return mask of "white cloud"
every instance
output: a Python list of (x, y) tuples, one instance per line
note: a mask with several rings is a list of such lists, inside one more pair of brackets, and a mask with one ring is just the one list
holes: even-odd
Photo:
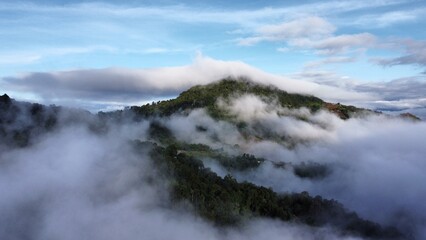
[(411, 39), (406, 39), (404, 40), (397, 40), (389, 41), (387, 44), (388, 47), (392, 47), (396, 49), (400, 49), (402, 48), (405, 54), (399, 57), (391, 58), (379, 58), (371, 59), (375, 62), (381, 65), (385, 66), (408, 65), (416, 65), (426, 69), (426, 41), (415, 40)]
[(11, 52), (11, 50), (6, 51), (0, 54), (0, 65), (23, 64), (30, 64), (39, 61), (43, 60), (45, 58), (55, 56), (62, 56), (76, 54), (80, 54), (96, 52), (114, 52), (117, 50), (114, 48), (109, 46), (99, 45), (91, 45), (93, 46), (77, 47), (50, 47), (37, 50), (32, 50), (24, 52)]
[(339, 35), (323, 39), (317, 43), (314, 43), (313, 46), (319, 53), (324, 54), (334, 54), (341, 53), (352, 48), (360, 48), (365, 49), (371, 47), (373, 47), (376, 42), (376, 37), (369, 33), (361, 33), (359, 34), (343, 35)]
[(357, 60), (357, 57), (335, 56), (337, 57), (332, 56), (334, 57), (330, 57), (317, 61), (315, 61), (309, 62), (305, 64), (305, 68), (309, 69), (312, 68), (316, 68), (326, 64), (346, 63), (348, 63), (353, 62)]
[(26, 3), (15, 3), (1, 4), (0, 9), (4, 11), (18, 11), (48, 14), (91, 16), (94, 12), (99, 16), (105, 16), (119, 18), (140, 18), (151, 17), (163, 19), (170, 19), (176, 21), (195, 23), (205, 22), (235, 24), (236, 23), (245, 26), (258, 26), (257, 22), (269, 19), (285, 18), (290, 19), (302, 16), (307, 16), (315, 14), (323, 15), (331, 12), (336, 13), (340, 13), (362, 9), (367, 9), (382, 6), (397, 5), (403, 1), (397, 0), (374, 0), (367, 2), (350, 0), (348, 1), (331, 1), (312, 3), (288, 7), (268, 7), (259, 9), (234, 11), (223, 9), (190, 7), (183, 4), (177, 5), (170, 5), (161, 7), (141, 5), (136, 5), (96, 3), (88, 3), (57, 5), (45, 5)]
[[(40, 240), (49, 239), (62, 239), (66, 240), (79, 239), (103, 239), (107, 240), (130, 239), (205, 239), (211, 240), (260, 239), (341, 239), (340, 235), (328, 227), (310, 227), (294, 223), (255, 218), (245, 221), (237, 228), (220, 228), (205, 221), (186, 208), (182, 209), (178, 204), (170, 204), (169, 197), (168, 181), (152, 164), (147, 153), (136, 153), (129, 145), (129, 140), (139, 139), (145, 140), (148, 122), (111, 125), (110, 131), (100, 135), (91, 132), (83, 125), (63, 126), (55, 132), (40, 138), (30, 147), (19, 149), (3, 149), (0, 153), (0, 218), (0, 238), (9, 240), (28, 239)], [(343, 239), (355, 239), (348, 236)]]
[(411, 77), (396, 79), (389, 81), (384, 81), (368, 82), (362, 81), (345, 76), (342, 76), (332, 72), (315, 70), (316, 69), (305, 69), (305, 71), (297, 74), (291, 75), (288, 77), (316, 82), (323, 85), (333, 86), (338, 88), (356, 92), (368, 93), (372, 98), (367, 100), (351, 101), (345, 102), (347, 103), (362, 107), (384, 111), (392, 113), (411, 112), (416, 114), (423, 119), (426, 119), (425, 109), (426, 110), (425, 94), (426, 90), (426, 78), (423, 76)]
[(38, 95), (47, 102), (76, 99), (88, 102), (121, 102), (125, 104), (135, 104), (155, 98), (162, 98), (174, 96), (194, 85), (210, 83), (228, 77), (247, 77), (256, 82), (274, 85), (289, 92), (314, 95), (329, 101), (353, 100), (370, 99), (371, 95), (348, 91), (307, 81), (291, 79), (284, 77), (267, 73), (239, 61), (224, 61), (216, 60), (206, 57), (198, 56), (192, 64), (187, 66), (146, 69), (130, 69), (118, 68), (75, 70), (71, 71), (27, 73), (20, 76), (2, 78), (2, 84), (6, 90), (26, 92), (30, 92)]
[(358, 25), (364, 28), (370, 29), (373, 28), (381, 28), (393, 26), (397, 24), (401, 24), (405, 23), (418, 21), (425, 14), (426, 10), (425, 8), (419, 8), (415, 9), (401, 11), (391, 11), (378, 14), (369, 14), (360, 16), (355, 19), (350, 19), (352, 20), (346, 24), (353, 25)]
[[(213, 120), (200, 111), (193, 112), (186, 116), (174, 116), (166, 120), (178, 138), (192, 142), (200, 142), (211, 145), (217, 149), (221, 148), (220, 144), (227, 146), (238, 144), (240, 150), (267, 159), (259, 168), (244, 172), (230, 171), (240, 181), (247, 181), (271, 188), (281, 193), (308, 191), (312, 194), (339, 201), (347, 208), (355, 211), (363, 218), (376, 221), (384, 226), (389, 225), (396, 226), (405, 233), (421, 240), (426, 236), (425, 228), (426, 212), (423, 205), (419, 204), (426, 196), (426, 190), (420, 183), (426, 181), (424, 156), (426, 152), (424, 147), (426, 126), (425, 122), (413, 122), (381, 115), (356, 118), (344, 121), (332, 114), (324, 111), (313, 114), (303, 110), (286, 110), (273, 104), (268, 104), (257, 96), (244, 95), (219, 104), (236, 114), (239, 120), (245, 120), (247, 124), (244, 131), (255, 131), (260, 128), (271, 131), (287, 141), (303, 140), (292, 147), (262, 138), (259, 132), (250, 132), (259, 137), (255, 139), (242, 138), (240, 133), (231, 125)], [(330, 174), (322, 179), (299, 178), (292, 170), (291, 164), (296, 165), (302, 163), (312, 162), (327, 166)], [(197, 132), (194, 125), (204, 125), (209, 129), (204, 132)], [(270, 162), (286, 163), (286, 168), (278, 168)], [(212, 144), (212, 136), (219, 137), (221, 141)], [(277, 113), (281, 111), (287, 111), (287, 114)]]
[(22, 64), (29, 64), (37, 61), (41, 59), (41, 56), (36, 54), (12, 53), (14, 54), (0, 54), (0, 64), (3, 65)]
[[(252, 144), (250, 152), (274, 161), (298, 164), (302, 162), (314, 162), (332, 167), (331, 175), (321, 180), (312, 180), (299, 178), (288, 171), (266, 164), (257, 171), (239, 174), (239, 179), (253, 181), (258, 184), (271, 187), (278, 192), (305, 191), (341, 201), (347, 208), (355, 210), (362, 217), (376, 221), (382, 224), (396, 225), (405, 231), (412, 232), (416, 238), (422, 239), (426, 236), (425, 227), (425, 221), (426, 217), (424, 209), (420, 210), (418, 202), (426, 196), (426, 190), (418, 183), (426, 180), (424, 158), (425, 150), (422, 144), (425, 140), (423, 133), (426, 129), (426, 123), (414, 124), (408, 121), (394, 120), (381, 117), (366, 118), (339, 122), (331, 128), (335, 138), (306, 145), (300, 145), (294, 149), (287, 149), (265, 141)], [(303, 131), (312, 132), (310, 128), (305, 126)]]
[(320, 17), (306, 17), (274, 25), (267, 25), (259, 27), (251, 37), (242, 38), (237, 41), (241, 45), (250, 46), (263, 41), (283, 42), (292, 47), (314, 49), (319, 54), (335, 55), (342, 53), (346, 53), (350, 50), (355, 49), (366, 49), (374, 46), (377, 40), (375, 36), (369, 33), (348, 34), (338, 35), (335, 34), (336, 28), (331, 23)]
[[(305, 108), (297, 109), (290, 109), (281, 107), (276, 101), (276, 99), (263, 99), (254, 95), (243, 95), (228, 99), (218, 101), (219, 107), (226, 110), (231, 116), (235, 116), (239, 121), (243, 121), (252, 125), (260, 126), (267, 131), (272, 131), (278, 136), (285, 136), (291, 139), (306, 141), (317, 140), (328, 140), (333, 138), (333, 132), (331, 131), (341, 120), (336, 116), (320, 111), (312, 115), (309, 110)], [(307, 119), (307, 121), (300, 121), (299, 118)], [(262, 137), (260, 132), (255, 135)]]
[(319, 17), (309, 17), (301, 19), (290, 21), (275, 25), (267, 25), (259, 27), (256, 31), (256, 36), (245, 39), (241, 39), (239, 43), (241, 45), (252, 45), (262, 41), (288, 41), (294, 39), (314, 39), (323, 38), (324, 36), (328, 36), (335, 31), (335, 27), (331, 24), (323, 19)]

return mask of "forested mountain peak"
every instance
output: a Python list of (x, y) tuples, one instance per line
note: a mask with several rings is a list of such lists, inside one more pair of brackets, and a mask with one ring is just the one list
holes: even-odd
[(343, 119), (348, 119), (351, 114), (365, 110), (351, 106), (347, 106), (340, 104), (335, 104), (327, 103), (315, 96), (293, 93), (289, 93), (274, 86), (257, 83), (245, 78), (227, 78), (216, 82), (205, 85), (197, 85), (181, 93), (177, 98), (164, 101), (155, 102), (141, 106), (134, 106), (130, 109), (139, 115), (146, 116), (157, 115), (164, 116), (168, 116), (174, 113), (200, 108), (206, 108), (208, 112), (212, 117), (219, 118), (224, 118), (224, 113), (217, 106), (218, 100), (225, 99), (236, 98), (243, 95), (254, 95), (268, 102), (273, 102), (277, 104), (281, 107), (292, 109), (296, 109), (304, 107), (314, 112), (324, 108), (336, 114)]

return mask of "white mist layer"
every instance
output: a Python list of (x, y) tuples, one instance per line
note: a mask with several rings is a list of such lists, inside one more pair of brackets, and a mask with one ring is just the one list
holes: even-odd
[[(401, 230), (414, 233), (416, 238), (421, 239), (426, 238), (426, 206), (422, 203), (426, 197), (426, 189), (423, 184), (426, 180), (426, 123), (381, 116), (370, 116), (343, 121), (333, 114), (322, 111), (312, 114), (305, 109), (293, 110), (282, 108), (251, 95), (246, 95), (227, 101), (218, 100), (218, 104), (235, 116), (237, 120), (243, 120), (248, 123), (248, 129), (261, 127), (270, 130), (278, 135), (282, 135), (297, 143), (294, 148), (289, 148), (272, 140), (245, 138), (239, 133), (236, 127), (222, 121), (216, 121), (207, 116), (203, 110), (195, 110), (185, 117), (181, 116), (171, 117), (165, 124), (172, 129), (178, 139), (194, 143), (205, 143), (216, 149), (222, 148), (226, 149), (238, 144), (241, 152), (250, 153), (267, 160), (259, 169), (246, 172), (233, 172), (239, 181), (249, 181), (259, 185), (270, 187), (279, 193), (308, 191), (312, 195), (320, 195), (325, 198), (336, 199), (349, 209), (358, 213), (361, 217), (387, 225), (397, 225)], [(285, 162), (295, 164), (305, 162), (324, 164), (331, 168), (331, 174), (323, 179), (309, 179), (297, 177), (293, 171), (275, 167), (271, 162)], [(209, 167), (222, 176), (228, 172), (216, 164), (208, 162)], [(206, 132), (196, 131), (196, 124), (207, 128)]]
[[(178, 207), (168, 208), (168, 191), (165, 180), (158, 177), (147, 156), (135, 154), (128, 144), (128, 140), (137, 139), (144, 140), (146, 136), (147, 122), (116, 126), (106, 135), (95, 134), (82, 126), (64, 127), (58, 131), (46, 135), (33, 145), (23, 149), (8, 150), (0, 153), (0, 239), (16, 240), (25, 239), (43, 240), (48, 239), (102, 239), (106, 240), (125, 239), (316, 239), (342, 239), (328, 228), (312, 228), (264, 219), (250, 221), (240, 228), (220, 229), (205, 222), (191, 212), (186, 212)], [(146, 181), (147, 177), (156, 181)]]

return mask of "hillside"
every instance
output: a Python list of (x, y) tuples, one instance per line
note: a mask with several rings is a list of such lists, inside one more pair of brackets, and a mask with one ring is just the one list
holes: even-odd
[[(339, 118), (344, 120), (364, 112), (372, 113), (372, 111), (344, 105), (328, 103), (316, 97), (289, 93), (271, 86), (259, 85), (243, 79), (237, 80), (226, 79), (203, 86), (195, 86), (183, 92), (175, 99), (133, 107), (127, 110), (105, 113), (91, 114), (85, 111), (16, 101), (6, 95), (0, 96), (0, 149), (30, 149), (52, 133), (61, 134), (61, 130), (73, 127), (82, 127), (98, 140), (113, 134), (113, 141), (124, 139), (127, 153), (135, 154), (137, 161), (132, 166), (136, 172), (144, 172), (141, 163), (149, 160), (149, 177), (138, 177), (139, 183), (155, 187), (159, 182), (167, 187), (169, 199), (161, 202), (161, 207), (174, 211), (182, 210), (190, 212), (219, 228), (238, 228), (250, 221), (262, 218), (315, 228), (331, 228), (341, 236), (355, 236), (371, 239), (409, 239), (412, 232), (404, 232), (392, 225), (383, 225), (362, 217), (336, 200), (318, 195), (311, 195), (308, 191), (278, 190), (247, 180), (240, 180), (267, 169), (293, 180), (313, 184), (325, 182), (341, 167), (328, 163), (316, 162), (314, 157), (294, 162), (280, 156), (278, 160), (266, 154), (260, 156), (253, 154), (250, 145), (269, 144), (265, 151), (273, 147), (289, 152), (321, 142), (333, 128), (329, 119)], [(245, 116), (251, 106), (243, 105), (243, 112), (234, 112), (237, 101), (250, 101), (256, 103), (252, 115)], [(298, 132), (300, 128), (315, 129), (313, 136)], [(99, 154), (108, 160), (108, 154)], [(259, 113), (256, 107), (265, 108)]]
[(154, 115), (165, 116), (169, 116), (174, 113), (181, 112), (198, 108), (206, 108), (211, 116), (217, 119), (225, 118), (226, 114), (217, 107), (217, 100), (240, 96), (244, 94), (251, 94), (272, 101), (276, 101), (282, 107), (293, 109), (297, 109), (303, 107), (307, 108), (314, 112), (320, 109), (327, 109), (336, 114), (343, 119), (348, 119), (351, 114), (364, 110), (352, 106), (338, 105), (327, 103), (317, 97), (292, 93), (288, 93), (273, 86), (262, 85), (258, 83), (254, 83), (246, 79), (223, 79), (221, 81), (201, 86), (195, 86), (183, 92), (175, 99), (148, 104), (139, 107), (134, 105), (131, 110), (141, 116), (145, 117)]

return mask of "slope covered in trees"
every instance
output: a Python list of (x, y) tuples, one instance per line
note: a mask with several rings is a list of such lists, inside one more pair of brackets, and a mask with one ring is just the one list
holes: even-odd
[[(337, 201), (324, 199), (320, 196), (312, 197), (306, 192), (298, 193), (278, 194), (270, 189), (247, 182), (238, 182), (230, 175), (220, 177), (210, 170), (204, 167), (203, 162), (197, 159), (179, 151), (177, 145), (170, 145), (164, 148), (154, 143), (146, 142), (135, 142), (133, 146), (140, 151), (150, 149), (150, 156), (157, 167), (171, 180), (172, 194), (172, 200), (175, 204), (184, 201), (189, 202), (197, 214), (220, 226), (225, 226), (242, 224), (246, 220), (256, 217), (264, 217), (305, 224), (312, 226), (331, 226), (338, 230), (343, 235), (353, 235), (377, 239), (403, 239), (404, 237), (396, 228), (382, 228), (379, 224), (359, 218), (356, 213), (348, 211)], [(239, 161), (238, 156), (233, 161)]]
[(338, 107), (332, 107), (335, 105), (328, 104), (319, 98), (307, 95), (288, 93), (273, 86), (267, 86), (244, 79), (222, 79), (224, 80), (206, 85), (195, 86), (183, 92), (175, 99), (164, 101), (155, 102), (141, 106), (132, 106), (131, 110), (141, 116), (145, 117), (154, 115), (165, 116), (169, 116), (174, 113), (190, 110), (197, 108), (206, 108), (211, 116), (218, 118), (225, 118), (226, 114), (222, 109), (219, 109), (216, 103), (218, 99), (226, 99), (230, 97), (236, 97), (245, 94), (252, 94), (261, 97), (270, 101), (277, 101), (280, 106), (292, 109), (306, 107), (312, 111), (316, 111), (320, 109), (327, 109), (337, 114), (344, 119), (349, 118), (350, 114), (364, 110), (350, 106), (338, 105)]
[[(172, 129), (163, 124), (176, 116), (188, 116), (192, 110), (202, 109), (217, 122), (221, 121), (233, 126), (246, 142), (258, 142), (264, 140), (280, 144), (289, 151), (300, 143), (297, 139), (280, 135), (268, 125), (262, 125), (261, 120), (251, 125), (235, 119), (226, 110), (218, 105), (219, 98), (225, 100), (249, 94), (259, 97), (267, 103), (285, 109), (307, 108), (312, 114), (322, 109), (327, 110), (346, 120), (355, 114), (366, 110), (344, 105), (327, 103), (316, 97), (297, 94), (291, 94), (273, 87), (256, 84), (246, 80), (223, 79), (225, 80), (203, 86), (196, 86), (180, 94), (177, 98), (115, 112), (94, 114), (84, 111), (37, 104), (17, 102), (6, 95), (0, 96), (0, 142), (8, 147), (28, 147), (37, 137), (60, 128), (65, 125), (82, 124), (98, 137), (116, 127), (131, 123), (138, 124), (142, 122), (147, 123), (146, 136), (140, 139), (135, 135), (128, 143), (134, 151), (140, 154), (141, 160), (147, 155), (155, 168), (161, 181), (165, 180), (169, 186), (171, 201), (168, 207), (172, 209), (183, 206), (194, 211), (195, 214), (218, 226), (234, 227), (243, 225), (247, 221), (260, 217), (316, 227), (331, 227), (343, 235), (356, 236), (375, 239), (405, 239), (411, 237), (393, 227), (382, 226), (375, 222), (363, 219), (337, 201), (319, 196), (312, 196), (307, 192), (278, 192), (266, 187), (255, 184), (249, 181), (238, 181), (231, 173), (249, 171), (260, 168), (266, 163), (271, 163), (276, 168), (283, 168), (283, 174), (290, 174), (307, 181), (321, 181), (333, 173), (329, 165), (308, 162), (304, 163), (273, 162), (268, 159), (249, 154), (237, 145), (218, 144), (234, 149), (233, 154), (222, 149), (212, 147), (205, 143), (196, 139), (190, 142), (177, 138)], [(210, 159), (227, 171), (226, 175), (218, 174), (207, 166), (206, 159)], [(211, 126), (193, 125), (194, 131), (202, 134), (211, 131)], [(308, 122), (311, 120), (298, 116), (290, 116), (293, 121)], [(321, 125), (319, 129), (327, 129)], [(257, 139), (252, 141), (251, 136)]]

